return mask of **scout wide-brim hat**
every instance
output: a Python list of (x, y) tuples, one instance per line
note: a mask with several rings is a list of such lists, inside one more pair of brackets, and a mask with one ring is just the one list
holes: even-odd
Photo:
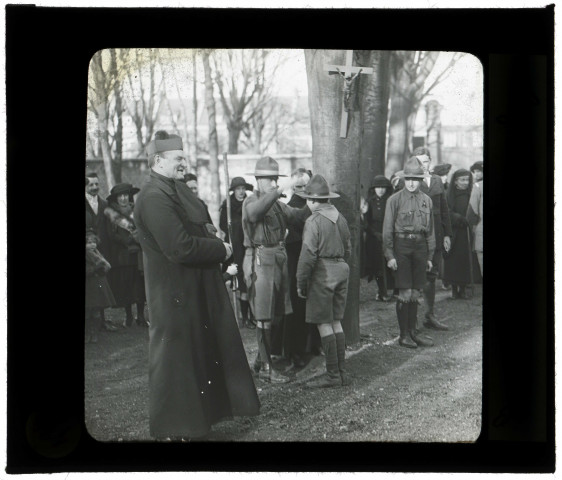
[(253, 191), (253, 185), (246, 183), (245, 179), (242, 177), (234, 177), (231, 181), (231, 183), (229, 189), (230, 191), (234, 191), (237, 187), (242, 186), (247, 190), (252, 191)]
[(279, 166), (277, 162), (273, 158), (269, 157), (264, 157), (256, 162), (255, 168), (255, 172), (248, 173), (245, 175), (250, 175), (256, 177), (271, 177), (275, 176), (280, 177), (284, 177), (288, 176), (279, 174)]
[(107, 198), (107, 203), (113, 203), (117, 202), (117, 197), (122, 194), (129, 194), (130, 199), (141, 190), (135, 187), (128, 183), (121, 183), (116, 185), (111, 189), (110, 194)]
[(373, 178), (370, 189), (371, 188), (392, 188), (392, 185), (390, 180), (383, 175), (378, 175)]
[(404, 167), (403, 174), (403, 179), (418, 179), (420, 180), (424, 178), (424, 172), (418, 159), (414, 156), (409, 158), (406, 163)]
[(304, 188), (304, 191), (299, 192), (295, 192), (295, 194), (303, 198), (320, 199), (338, 198), (341, 196), (338, 194), (330, 192), (328, 184), (324, 177), (318, 174), (315, 174)]
[(445, 164), (440, 164), (435, 166), (433, 170), (433, 174), (440, 176), (447, 175), (451, 169), (452, 165), (447, 163)]

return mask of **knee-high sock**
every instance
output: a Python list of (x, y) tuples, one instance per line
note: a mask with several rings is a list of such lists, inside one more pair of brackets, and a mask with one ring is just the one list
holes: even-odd
[(338, 357), (337, 342), (336, 335), (331, 334), (321, 338), (322, 344), (325, 354), (325, 358), (326, 370), (329, 377), (334, 378), (339, 378), (340, 374), (338, 364)]
[(240, 300), (241, 310), (242, 317), (243, 321), (247, 321), (249, 318), (248, 313), (249, 309), (249, 305), (248, 301), (244, 300)]
[(137, 322), (143, 322), (145, 321), (144, 314), (144, 302), (137, 302), (136, 306), (137, 310)]
[(423, 291), (426, 303), (426, 313), (431, 314), (433, 313), (435, 300), (435, 280), (429, 281), (425, 284)]
[(338, 368), (341, 376), (346, 374), (345, 359), (345, 336), (344, 332), (335, 333), (337, 357)]
[(400, 338), (406, 338), (409, 330), (408, 325), (408, 313), (409, 309), (408, 304), (409, 303), (401, 301), (399, 298), (396, 303), (396, 310), (397, 316), (400, 332)]
[(271, 328), (263, 328), (258, 325), (256, 329), (257, 341), (260, 359), (262, 363), (267, 363), (271, 365), (270, 347), (271, 343)]
[(132, 309), (132, 305), (130, 304), (125, 306), (126, 320), (126, 325), (131, 325), (133, 320)]

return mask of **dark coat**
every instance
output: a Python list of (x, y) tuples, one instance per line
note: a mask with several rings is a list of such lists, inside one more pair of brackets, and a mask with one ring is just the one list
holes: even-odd
[(87, 199), (85, 199), (86, 205), (86, 230), (91, 229), (95, 231), (100, 241), (98, 248), (99, 252), (111, 263), (110, 250), (110, 242), (108, 232), (107, 220), (104, 213), (105, 209), (108, 205), (105, 200), (98, 196), (98, 211), (97, 216), (94, 212)]
[(110, 307), (115, 305), (115, 300), (106, 277), (107, 272), (110, 270), (110, 265), (97, 249), (93, 251), (86, 250), (86, 287), (85, 285), (86, 294), (85, 305), (86, 309), (93, 308), (103, 308)]
[[(448, 254), (444, 254), (444, 281), (452, 284), (465, 285), (471, 283), (475, 283), (480, 280), (478, 277), (478, 268), (476, 264), (471, 245), (469, 224), (466, 218), (472, 187), (472, 176), (468, 170), (456, 170), (451, 180), (448, 193), (448, 201), (453, 232), (451, 243), (451, 248)], [(467, 190), (460, 190), (456, 187), (455, 182), (456, 178), (464, 173), (469, 177), (469, 186)], [(472, 279), (470, 272), (472, 266)]]
[(213, 424), (225, 417), (258, 414), (260, 405), (234, 314), (218, 264), (223, 261), (226, 250), (221, 240), (209, 234), (205, 226), (207, 222), (206, 213), (197, 207), (196, 197), (182, 181), (175, 181), (152, 172), (149, 179), (138, 195), (135, 207), (135, 219), (143, 252), (148, 306), (150, 312), (149, 349), (149, 410), (151, 435), (156, 437), (179, 436), (195, 438), (207, 434)]
[(365, 217), (366, 228), (365, 251), (365, 273), (370, 276), (382, 277), (384, 274), (392, 278), (391, 270), (386, 267), (382, 238), (383, 223), (387, 200), (393, 194), (392, 189), (388, 188), (386, 192), (382, 197), (378, 197), (373, 189), (369, 191), (370, 196), (367, 201), (368, 207)]
[[(116, 306), (123, 307), (136, 303), (144, 303), (145, 297), (141, 246), (138, 241), (138, 233), (135, 228), (133, 219), (120, 213), (116, 205), (112, 204), (105, 209), (108, 237), (111, 243), (109, 248), (112, 268), (108, 276), (111, 288), (116, 300)], [(131, 226), (132, 232), (118, 225), (118, 220), (125, 218)]]
[(452, 234), (449, 211), (447, 201), (445, 188), (440, 177), (436, 175), (431, 175), (430, 185), (429, 188), (423, 179), (420, 185), (420, 190), (431, 198), (433, 206), (434, 229), (436, 244), (436, 252), (443, 250), (443, 242), (444, 236), (451, 236)]
[(246, 292), (246, 288), (244, 280), (243, 263), (245, 254), (244, 239), (244, 233), (242, 227), (242, 207), (243, 201), (238, 201), (233, 194), (230, 195), (231, 207), (231, 226), (233, 239), (230, 239), (228, 232), (228, 220), (227, 215), (226, 200), (224, 200), (220, 208), (220, 217), (219, 224), (220, 228), (226, 235), (224, 242), (231, 243), (233, 250), (233, 261), (238, 267), (238, 285), (241, 292)]

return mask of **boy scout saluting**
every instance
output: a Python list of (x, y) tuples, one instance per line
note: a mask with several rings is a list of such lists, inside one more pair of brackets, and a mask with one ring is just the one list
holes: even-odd
[(330, 193), (326, 180), (320, 175), (314, 175), (303, 191), (295, 194), (307, 199), (307, 205), (313, 213), (306, 221), (303, 233), (303, 241), (297, 269), (297, 291), (299, 296), (306, 299), (306, 322), (317, 325), (325, 355), (326, 375), (318, 380), (308, 383), (309, 387), (330, 387), (348, 385), (350, 381), (345, 371), (345, 336), (341, 323), (344, 314), (348, 285), (349, 267), (346, 262), (351, 252), (350, 232), (346, 220), (329, 201), (330, 198), (339, 198), (338, 194)]
[(435, 249), (435, 240), (432, 213), (432, 202), (429, 196), (420, 191), (420, 183), (424, 177), (424, 172), (416, 157), (411, 157), (406, 163), (403, 175), (405, 187), (390, 197), (387, 202), (383, 226), (383, 241), (388, 267), (396, 271), (395, 285), (399, 290), (396, 309), (400, 331), (400, 346), (412, 348), (419, 346), (433, 346), (432, 338), (419, 336), (416, 327), (419, 291), (426, 284), (426, 271), (432, 268), (432, 260)]
[(284, 241), (288, 223), (302, 225), (311, 212), (308, 208), (295, 209), (277, 200), (282, 194), (277, 184), (280, 175), (278, 163), (269, 156), (257, 161), (254, 172), (247, 174), (256, 177), (257, 187), (253, 195), (245, 199), (242, 208), (242, 225), (244, 233), (244, 244), (246, 248), (243, 269), (248, 292), (248, 299), (257, 324), (256, 332), (257, 336), (258, 354), (253, 368), (259, 372), (259, 378), (266, 381), (281, 383), (289, 381), (288, 377), (273, 369), (271, 357), (271, 321), (279, 321), (283, 315), (292, 313), (287, 258)]

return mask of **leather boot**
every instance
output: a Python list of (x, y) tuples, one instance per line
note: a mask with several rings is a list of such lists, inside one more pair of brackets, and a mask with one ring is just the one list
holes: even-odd
[(252, 321), (251, 317), (252, 315), (249, 306), (249, 302), (246, 300), (240, 300), (241, 311), (242, 317), (243, 326), (247, 328), (252, 329), (256, 328), (255, 322)]
[(450, 298), (453, 299), (459, 299), (458, 286), (454, 284), (451, 285), (451, 290), (452, 294)]
[(345, 335), (342, 331), (335, 334), (336, 342), (336, 347), (338, 367), (341, 380), (341, 384), (344, 386), (350, 385), (352, 381), (346, 370), (345, 363)]
[(426, 315), (433, 315), (434, 311), (435, 295), (435, 281), (427, 281), (423, 289), (424, 298), (426, 305)]
[(434, 313), (426, 313), (425, 318), (424, 326), (427, 328), (446, 331), (449, 330), (449, 327), (442, 323), (437, 320), (433, 314)]
[(262, 331), (261, 337), (262, 341), (260, 346), (260, 356), (262, 363), (259, 375), (259, 379), (273, 383), (285, 383), (290, 381), (291, 379), (273, 368), (271, 357), (271, 349), (272, 333), (270, 328), (266, 329), (260, 329), (258, 326), (258, 332)]
[(336, 338), (335, 334), (331, 334), (321, 338), (322, 344), (325, 354), (326, 374), (317, 380), (309, 382), (307, 386), (311, 388), (323, 388), (341, 386), (342, 382), (338, 366), (338, 360)]
[(130, 304), (125, 306), (126, 319), (125, 324), (128, 327), (132, 325), (133, 321), (132, 309), (132, 305)]
[(379, 301), (384, 302), (388, 301), (388, 297), (384, 282), (384, 278), (378, 276), (376, 277), (375, 277), (377, 284), (378, 288), (378, 292), (376, 297), (376, 301)]
[(430, 337), (422, 335), (416, 332), (416, 326), (418, 305), (417, 301), (411, 301), (406, 304), (408, 311), (408, 319), (410, 335), (413, 341), (419, 346), (429, 347), (434, 345), (433, 341)]
[(396, 304), (396, 311), (400, 330), (400, 334), (399, 345), (409, 348), (417, 348), (417, 344), (410, 339), (409, 330), (409, 321), (408, 316), (409, 312), (408, 303), (398, 300)]
[(137, 312), (137, 319), (136, 321), (137, 325), (144, 327), (148, 327), (149, 325), (144, 316), (144, 303), (138, 303), (136, 304)]

